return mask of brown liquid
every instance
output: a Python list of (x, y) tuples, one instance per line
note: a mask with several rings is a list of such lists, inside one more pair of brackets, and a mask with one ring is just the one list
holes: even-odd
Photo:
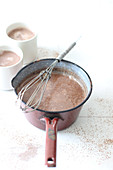
[[(69, 76), (61, 74), (52, 73), (52, 75), (49, 81), (48, 82), (44, 95), (44, 96), (39, 107), (39, 109), (41, 109), (47, 111), (61, 111), (71, 109), (75, 107), (81, 103), (85, 98), (85, 92), (81, 86), (77, 81), (72, 78), (69, 78)], [(25, 102), (28, 101), (29, 98), (33, 92), (36, 88), (37, 84), (36, 85), (26, 92), (23, 99)], [(32, 104), (36, 102), (38, 100), (38, 96), (36, 96)]]
[(34, 33), (28, 29), (26, 28), (15, 28), (17, 29), (13, 29), (10, 33), (9, 31), (8, 36), (12, 38), (12, 39), (19, 40), (24, 40), (31, 39), (34, 35)]
[(11, 51), (0, 51), (0, 66), (5, 67), (6, 66), (10, 66), (15, 64), (19, 62), (20, 58), (17, 54)]

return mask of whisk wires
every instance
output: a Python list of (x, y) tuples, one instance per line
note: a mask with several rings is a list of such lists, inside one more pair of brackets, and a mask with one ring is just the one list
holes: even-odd
[[(32, 109), (32, 111), (38, 109), (40, 105), (43, 98), (46, 87), (49, 79), (50, 79), (52, 71), (56, 64), (61, 61), (68, 52), (75, 46), (77, 41), (73, 43), (72, 42), (71, 46), (56, 58), (52, 64), (46, 69), (42, 71), (34, 78), (30, 81), (24, 86), (23, 87), (18, 94), (18, 98), (20, 101), (21, 102), (23, 101), (25, 93), (36, 84), (37, 85), (35, 89), (31, 95), (28, 99), (25, 105), (24, 106), (23, 108), (21, 104), (20, 105), (21, 109), (26, 112), (29, 112), (29, 107), (33, 108)], [(36, 101), (35, 99), (36, 97)]]
[[(30, 81), (22, 88), (18, 94), (18, 100), (23, 101), (23, 96), (24, 98), (25, 92), (26, 92), (31, 88), (37, 83), (39, 83), (37, 87), (36, 85), (36, 87), (32, 94), (29, 98), (24, 107), (23, 108), (20, 104), (20, 106), (22, 110), (23, 111), (30, 112), (28, 111), (27, 111), (29, 107), (32, 107), (34, 111), (35, 110), (39, 107), (41, 102), (44, 95), (45, 90), (49, 79), (50, 79), (51, 75), (53, 69), (56, 64), (57, 62), (58, 64), (58, 60), (55, 60), (47, 69), (40, 72), (39, 75), (34, 78)], [(37, 102), (34, 102), (34, 98), (37, 96), (38, 96), (38, 100), (35, 101)], [(39, 94), (40, 89), (41, 91)]]

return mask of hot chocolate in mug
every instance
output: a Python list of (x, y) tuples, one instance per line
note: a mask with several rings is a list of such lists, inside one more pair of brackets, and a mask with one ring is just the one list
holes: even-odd
[(14, 23), (10, 25), (6, 28), (6, 36), (8, 40), (8, 41), (12, 46), (14, 45), (18, 45), (16, 46), (20, 47), (23, 52), (23, 63), (24, 65), (36, 60), (37, 58), (37, 34), (32, 27), (27, 25), (27, 24), (19, 22), (18, 23)]
[(18, 47), (13, 47), (6, 45), (2, 45), (4, 46), (0, 46), (0, 90), (11, 90), (12, 88), (11, 81), (12, 79), (22, 67), (23, 65), (23, 54), (22, 50)]

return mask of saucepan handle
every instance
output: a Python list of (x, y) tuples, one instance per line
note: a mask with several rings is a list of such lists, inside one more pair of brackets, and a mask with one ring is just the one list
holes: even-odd
[(42, 118), (45, 119), (46, 123), (46, 141), (45, 156), (45, 165), (47, 165), (49, 167), (56, 167), (56, 150), (57, 144), (56, 146), (57, 140), (57, 123), (59, 119), (60, 118), (54, 118), (51, 120), (50, 118), (46, 117)]

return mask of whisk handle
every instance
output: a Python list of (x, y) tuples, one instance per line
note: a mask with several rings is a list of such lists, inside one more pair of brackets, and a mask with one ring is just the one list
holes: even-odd
[(76, 42), (72, 43), (68, 48), (69, 49), (67, 49), (55, 59), (59, 60), (57, 61), (61, 61), (64, 57), (65, 55), (69, 53), (72, 48), (76, 45)]

